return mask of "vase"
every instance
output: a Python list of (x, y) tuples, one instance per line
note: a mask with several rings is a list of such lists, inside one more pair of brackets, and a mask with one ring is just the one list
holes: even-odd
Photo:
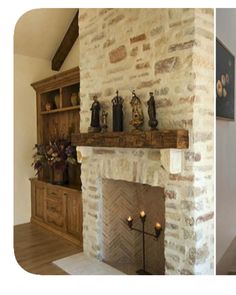
[(75, 93), (72, 93), (70, 100), (71, 98), (71, 101), (72, 106), (74, 106), (78, 105), (78, 94), (74, 92)]
[(45, 105), (45, 110), (48, 111), (52, 110), (52, 104), (49, 102), (48, 101)]
[(60, 107), (60, 95), (55, 95), (54, 99), (54, 103), (55, 103), (57, 109), (61, 108)]
[(46, 177), (47, 177), (47, 181), (52, 184), (54, 183), (54, 176), (53, 167), (52, 166), (48, 166), (46, 172), (47, 172)]
[(53, 184), (61, 185), (65, 184), (64, 174), (64, 170), (62, 169), (56, 169), (54, 166), (53, 171)]
[(80, 189), (81, 187), (81, 181), (80, 177), (81, 173), (81, 165), (77, 163), (78, 164), (68, 164), (68, 181), (69, 185), (77, 187)]

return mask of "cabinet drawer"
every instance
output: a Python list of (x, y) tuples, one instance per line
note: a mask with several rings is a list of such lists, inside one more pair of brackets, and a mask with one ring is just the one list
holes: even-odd
[(45, 216), (46, 222), (56, 228), (61, 230), (65, 230), (65, 210), (66, 212), (65, 203), (65, 197), (62, 195), (60, 190), (48, 189), (47, 188), (47, 192), (45, 202)]
[(53, 188), (49, 187), (48, 189), (47, 187), (47, 193), (46, 193), (48, 198), (53, 197), (51, 198), (56, 198), (61, 196), (62, 194), (61, 190), (57, 188)]
[(46, 201), (46, 209), (47, 213), (50, 213), (55, 214), (59, 216), (60, 214), (62, 217), (63, 213), (63, 205), (62, 198), (60, 197), (50, 197), (48, 198), (47, 196)]

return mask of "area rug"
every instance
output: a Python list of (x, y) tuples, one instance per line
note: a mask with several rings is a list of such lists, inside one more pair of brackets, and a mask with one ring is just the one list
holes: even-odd
[(65, 258), (54, 261), (53, 263), (59, 267), (69, 274), (74, 275), (125, 275), (125, 273), (121, 272), (105, 263), (100, 261), (95, 258), (86, 256), (84, 253), (79, 253)]

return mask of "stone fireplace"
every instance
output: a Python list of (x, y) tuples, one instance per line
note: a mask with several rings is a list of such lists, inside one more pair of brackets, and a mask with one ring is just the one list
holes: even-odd
[[(110, 212), (120, 212), (120, 217), (118, 221), (120, 227), (125, 227), (124, 231), (119, 233), (129, 235), (127, 224), (125, 224), (126, 218), (130, 215), (136, 216), (141, 210), (145, 210), (148, 216), (148, 222), (152, 221), (152, 231), (154, 231), (155, 222), (160, 222), (164, 228), (164, 233), (160, 239), (164, 241), (164, 237), (170, 237), (174, 244), (170, 244), (170, 250), (167, 244), (164, 251), (169, 249), (173, 259), (177, 260), (177, 255), (181, 254), (181, 246), (179, 242), (179, 238), (176, 232), (182, 214), (175, 212), (181, 210), (179, 199), (181, 192), (181, 183), (175, 186), (176, 180), (170, 178), (170, 172), (181, 172), (181, 151), (171, 150), (157, 150), (145, 149), (141, 150), (129, 149), (121, 149), (77, 147), (78, 159), (82, 160), (82, 174), (83, 208), (84, 213), (83, 228), (84, 252), (90, 255), (95, 256), (102, 260), (115, 264), (119, 264), (119, 259), (115, 261), (109, 259), (111, 253), (107, 253), (105, 240), (109, 240), (109, 238), (104, 238), (109, 230), (114, 230), (114, 228), (110, 228), (107, 220)], [(123, 199), (116, 203), (121, 207), (114, 207), (113, 196), (115, 190), (118, 195), (122, 192)], [(151, 266), (155, 273), (162, 272), (163, 267), (157, 268)], [(141, 253), (137, 259), (133, 258), (140, 267)], [(161, 257), (155, 259), (164, 261), (165, 254), (163, 253)], [(123, 259), (131, 253), (127, 250), (126, 255), (118, 258)], [(136, 254), (137, 244), (132, 251), (132, 255)], [(158, 249), (162, 247), (161, 242), (158, 241)], [(124, 202), (130, 202), (130, 205), (124, 205)], [(126, 214), (120, 211), (126, 209)], [(151, 230), (150, 223), (147, 229)], [(177, 251), (176, 257), (172, 254)], [(152, 213), (154, 207), (160, 207), (153, 211)], [(128, 267), (131, 263), (127, 260)], [(129, 249), (131, 245), (126, 244)], [(165, 195), (165, 201), (162, 200)], [(155, 247), (155, 241), (152, 246)], [(123, 265), (127, 263), (123, 261)]]
[[(131, 90), (135, 89), (143, 104), (145, 119), (144, 130), (148, 130), (147, 121), (146, 102), (150, 91), (154, 92), (160, 129), (187, 129), (189, 133), (189, 149), (162, 149), (103, 147), (77, 146), (78, 159), (82, 163), (81, 170), (83, 209), (83, 230), (84, 250), (86, 254), (111, 263), (111, 253), (107, 253), (106, 233), (115, 229), (104, 229), (108, 211), (104, 210), (104, 203), (109, 197), (105, 188), (112, 184), (112, 191), (119, 190), (124, 183), (129, 182), (131, 186), (149, 186), (154, 190), (162, 190), (164, 197), (163, 209), (161, 213), (164, 217), (163, 248), (164, 274), (213, 274), (214, 264), (214, 228), (213, 165), (213, 133), (214, 127), (213, 104), (213, 84), (214, 78), (213, 65), (214, 61), (213, 56), (214, 41), (213, 36), (213, 23), (214, 17), (212, 9), (80, 9), (79, 25), (80, 33), (80, 46), (81, 132), (87, 132), (90, 122), (90, 109), (93, 95), (96, 94), (102, 106), (109, 114), (109, 132), (112, 126), (111, 101), (117, 88), (124, 99), (124, 130), (131, 131), (129, 124), (131, 116), (130, 104)], [(155, 207), (155, 198), (151, 197), (149, 202)], [(145, 200), (145, 188), (141, 197)], [(120, 262), (126, 258), (120, 254)], [(157, 195), (158, 202), (161, 196)]]

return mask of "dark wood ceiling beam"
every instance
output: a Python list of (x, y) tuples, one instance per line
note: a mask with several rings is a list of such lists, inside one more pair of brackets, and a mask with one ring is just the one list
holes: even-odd
[(53, 58), (51, 66), (52, 70), (59, 71), (63, 63), (70, 51), (79, 35), (78, 20), (79, 10), (78, 10), (73, 19), (62, 41)]

